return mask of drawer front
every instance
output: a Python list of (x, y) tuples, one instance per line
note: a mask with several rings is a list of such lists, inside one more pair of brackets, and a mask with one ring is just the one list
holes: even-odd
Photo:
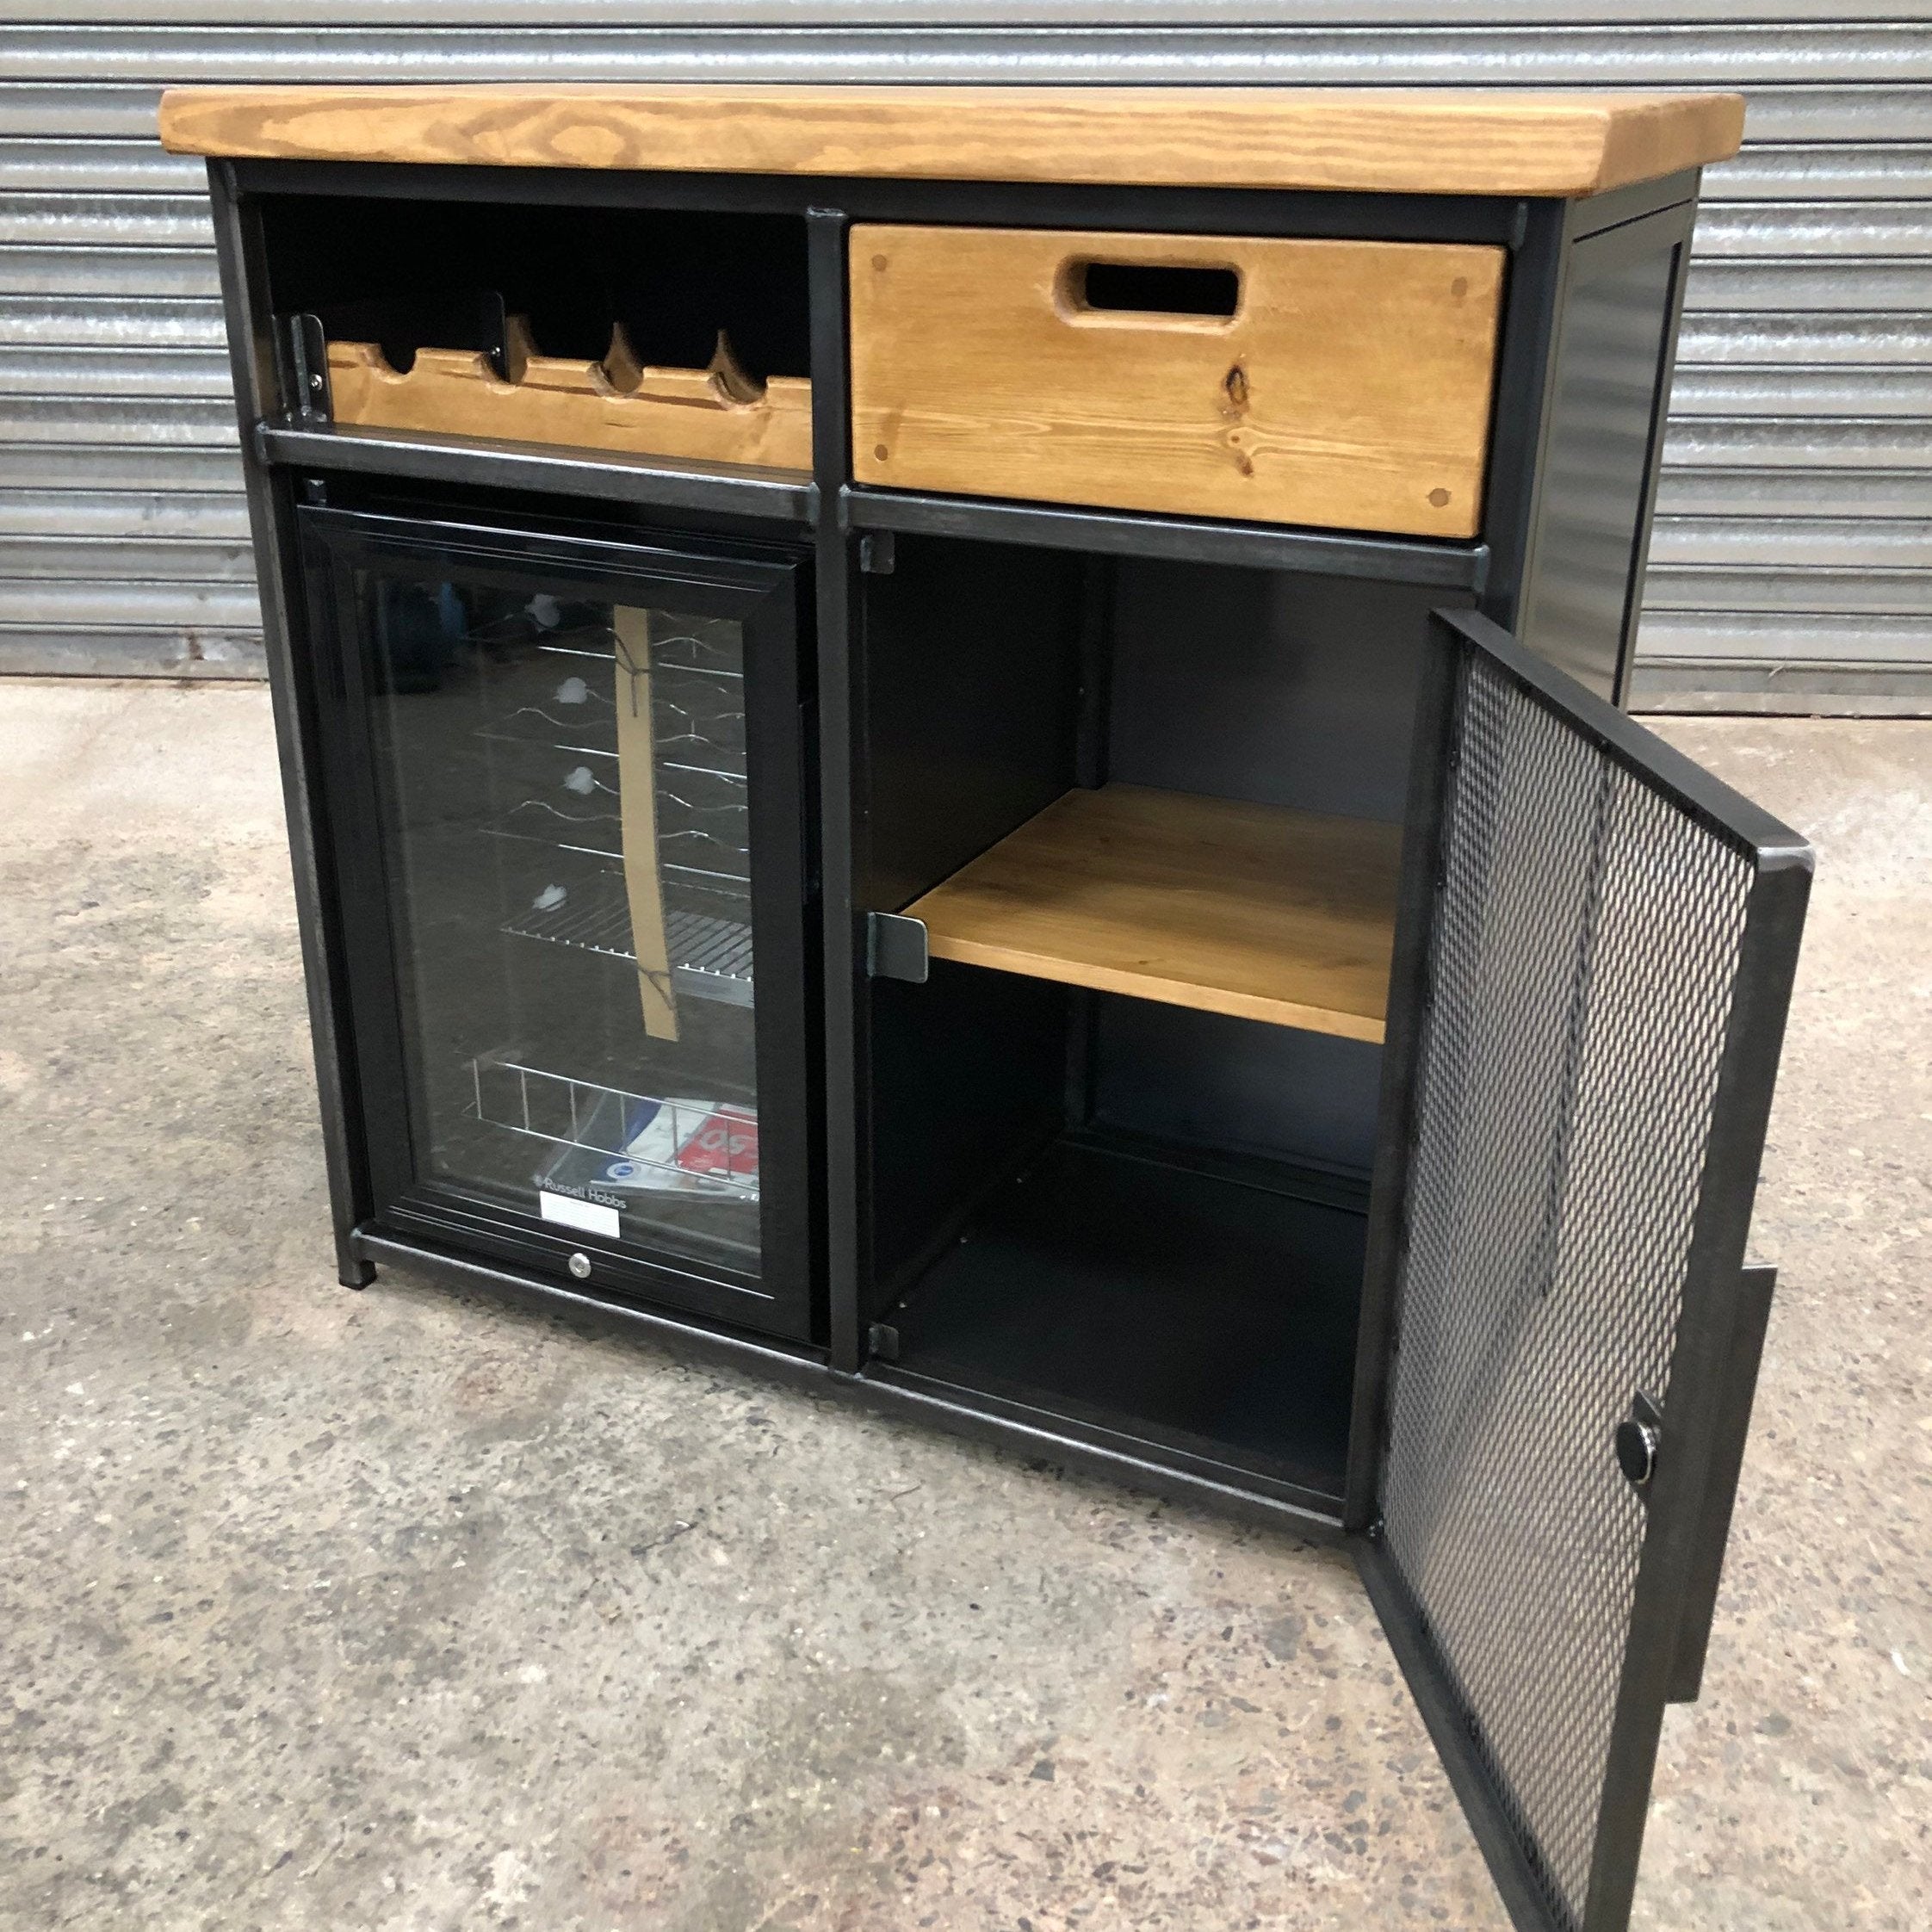
[(854, 475), (866, 485), (1455, 538), (1478, 534), (1504, 263), (1500, 247), (859, 225), (851, 241)]

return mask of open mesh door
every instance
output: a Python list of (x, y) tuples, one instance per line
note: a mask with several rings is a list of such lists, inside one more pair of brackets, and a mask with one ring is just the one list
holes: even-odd
[(1797, 837), (1480, 617), (1439, 616), (1419, 745), (1386, 1067), (1384, 1124), (1365, 1319), (1364, 1569), (1386, 1625), (1519, 1924), (1609, 1932), (1626, 1923), (1663, 1703), (1696, 1684), (1762, 1328), (1763, 1276), (1742, 1263), (1809, 875), (1810, 852)]

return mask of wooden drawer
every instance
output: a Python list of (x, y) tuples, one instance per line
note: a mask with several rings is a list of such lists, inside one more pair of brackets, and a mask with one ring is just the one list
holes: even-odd
[(1454, 245), (1163, 236), (862, 225), (852, 230), (851, 257), (854, 475), (861, 484), (1455, 538), (1478, 533), (1504, 258), (1500, 247)]

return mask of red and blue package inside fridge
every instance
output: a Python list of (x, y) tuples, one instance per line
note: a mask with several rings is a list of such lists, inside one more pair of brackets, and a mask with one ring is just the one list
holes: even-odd
[(540, 1189), (621, 1205), (628, 1195), (672, 1192), (756, 1200), (759, 1183), (759, 1133), (756, 1110), (733, 1103), (686, 1098), (655, 1099), (609, 1091), (582, 1130), (583, 1139), (563, 1148), (536, 1180)]

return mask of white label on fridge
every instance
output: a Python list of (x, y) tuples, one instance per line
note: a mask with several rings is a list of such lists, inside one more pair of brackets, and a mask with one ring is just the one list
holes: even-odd
[(581, 1231), (614, 1240), (620, 1236), (620, 1216), (618, 1209), (539, 1189), (540, 1212), (544, 1220), (557, 1223)]

